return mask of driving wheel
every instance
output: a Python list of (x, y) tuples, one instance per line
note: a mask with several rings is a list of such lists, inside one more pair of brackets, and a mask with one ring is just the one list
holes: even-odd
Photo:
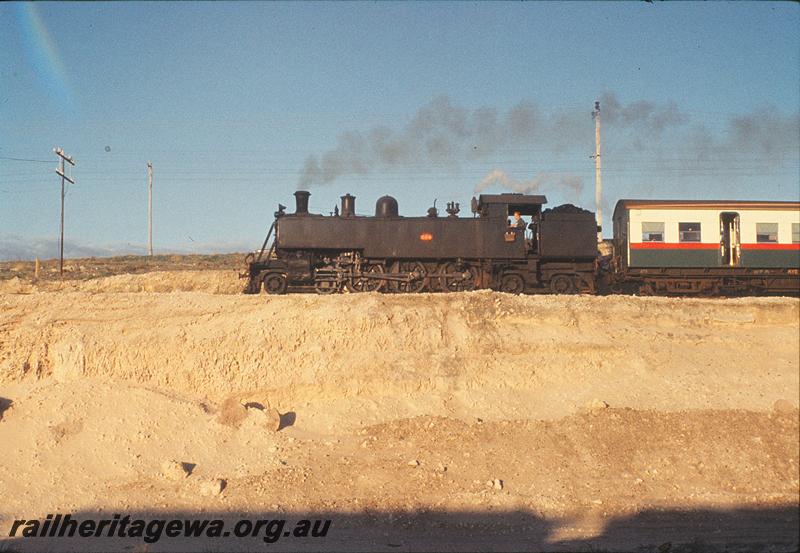
[(501, 281), (500, 291), (515, 294), (521, 294), (524, 290), (524, 286), (525, 286), (523, 278), (519, 275), (514, 273), (504, 275)]
[(557, 294), (573, 294), (576, 290), (574, 279), (568, 275), (561, 274), (559, 275), (555, 275), (551, 280), (550, 285), (551, 291)]
[(269, 273), (263, 278), (264, 289), (267, 294), (277, 295), (278, 294), (285, 294), (287, 287), (287, 280), (285, 275), (278, 273)]

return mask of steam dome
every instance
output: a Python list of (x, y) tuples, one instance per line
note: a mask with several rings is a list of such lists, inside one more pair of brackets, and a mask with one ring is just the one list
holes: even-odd
[(396, 199), (387, 195), (377, 199), (375, 214), (376, 217), (398, 217), (398, 203)]

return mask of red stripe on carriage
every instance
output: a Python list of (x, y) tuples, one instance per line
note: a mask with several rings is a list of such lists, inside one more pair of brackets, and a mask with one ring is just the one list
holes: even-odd
[(678, 243), (650, 242), (645, 242), (641, 243), (630, 243), (630, 249), (650, 249), (671, 250), (678, 249), (701, 250), (712, 250), (719, 249), (719, 244), (711, 243), (694, 243), (690, 242)]
[(746, 244), (742, 243), (741, 246), (742, 249), (751, 250), (788, 250), (790, 251), (795, 250), (800, 251), (800, 243), (792, 244), (763, 243)]

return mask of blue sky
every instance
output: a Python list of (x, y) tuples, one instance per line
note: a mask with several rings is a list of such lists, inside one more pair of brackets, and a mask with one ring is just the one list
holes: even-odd
[(259, 246), (278, 202), (292, 206), (292, 192), (302, 185), (312, 190), (311, 209), (327, 213), (346, 191), (357, 196), (357, 212), (371, 213), (376, 198), (388, 192), (398, 198), (402, 215), (421, 215), (432, 202), (460, 201), (466, 207), (475, 191), (528, 190), (546, 194), (552, 205), (571, 201), (594, 210), (593, 102), (600, 99), (603, 116), (603, 176), (606, 223), (616, 199), (628, 197), (663, 198), (798, 199), (800, 183), (800, 10), (793, 3), (254, 3), (45, 3), (0, 5), (0, 257), (53, 256), (57, 250), (59, 199), (53, 146), (61, 146), (77, 160), (67, 198), (66, 229), (68, 252), (78, 255), (142, 250), (146, 241), (146, 162), (152, 160), (155, 174), (154, 228), (156, 251), (241, 251)]

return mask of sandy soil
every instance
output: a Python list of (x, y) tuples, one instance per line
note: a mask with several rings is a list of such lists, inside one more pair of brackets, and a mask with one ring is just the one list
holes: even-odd
[[(519, 297), (485, 291), (443, 295), (244, 296), (234, 271), (174, 271), (35, 285), (20, 277), (0, 282), (0, 535), (6, 537), (12, 520), (68, 512), (88, 516), (128, 513), (149, 517), (302, 518), (312, 512), (333, 520), (330, 536), (315, 541), (285, 538), (271, 549), (451, 550), (754, 550), (794, 551), (798, 548), (800, 355), (800, 300), (783, 298), (718, 300), (567, 296)], [(264, 550), (261, 540), (163, 541), (145, 546), (137, 541), (17, 539), (0, 542), (0, 550)], [(188, 476), (169, 461), (187, 464)]]

